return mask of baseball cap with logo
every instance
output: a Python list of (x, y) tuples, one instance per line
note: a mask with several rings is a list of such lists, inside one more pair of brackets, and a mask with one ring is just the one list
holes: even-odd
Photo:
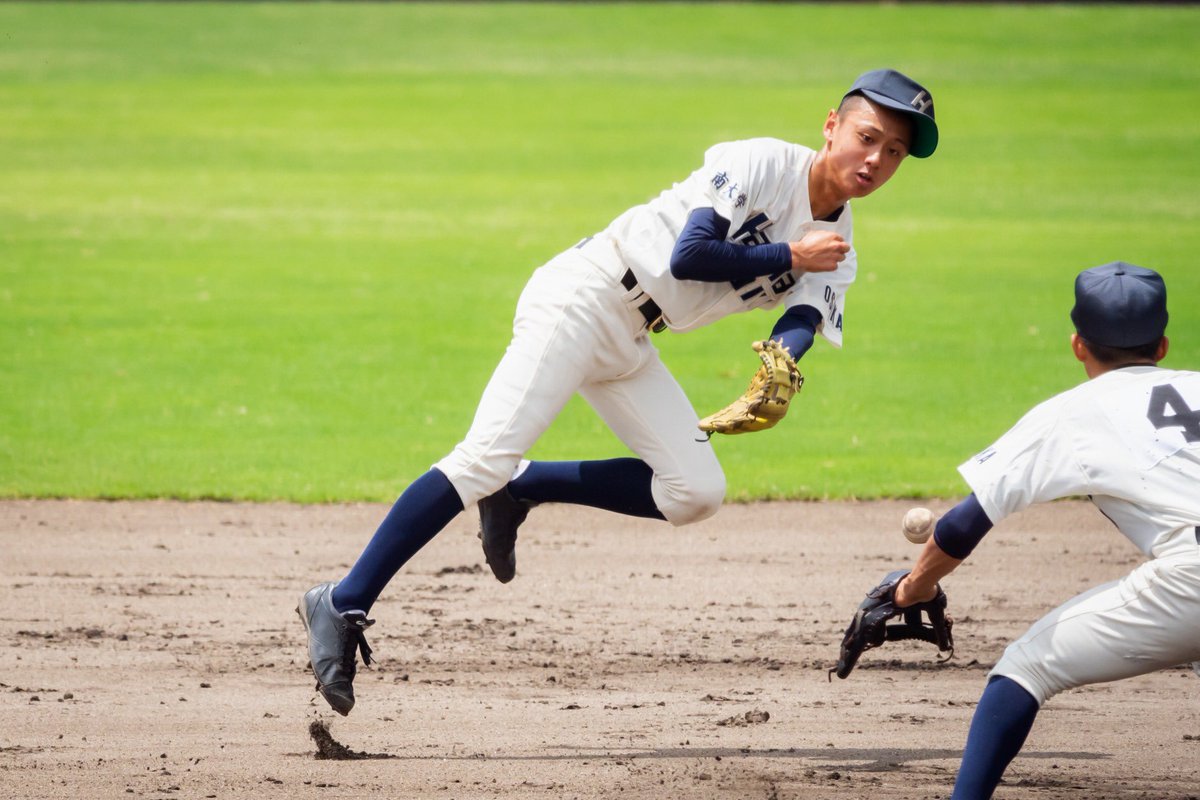
[(933, 99), (930, 93), (922, 86), (900, 72), (890, 69), (880, 69), (865, 73), (858, 78), (843, 98), (856, 94), (861, 95), (878, 104), (909, 116), (913, 121), (913, 140), (909, 148), (909, 154), (918, 158), (929, 157), (935, 150), (938, 143), (938, 130), (935, 120)]
[(1075, 304), (1071, 312), (1071, 318), (1079, 335), (1089, 342), (1115, 348), (1134, 348), (1157, 341), (1164, 333), (1168, 320), (1165, 283), (1159, 274), (1152, 270), (1123, 262), (1114, 262), (1082, 271), (1075, 280)]

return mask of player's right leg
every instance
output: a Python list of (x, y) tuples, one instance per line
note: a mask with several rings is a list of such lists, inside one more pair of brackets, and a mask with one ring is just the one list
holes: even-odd
[(334, 709), (345, 716), (355, 704), (353, 682), (356, 672), (356, 651), (361, 652), (364, 664), (369, 665), (370, 650), (363, 631), (375, 622), (366, 616), (385, 585), (403, 565), (464, 508), (453, 487), (437, 469), (431, 469), (408, 487), (393, 506), (350, 571), (341, 581), (318, 584), (303, 595), (297, 608), (307, 635), (310, 666), (317, 680), (317, 688)]
[(466, 507), (476, 504), (506, 486), (527, 451), (546, 430), (580, 386), (599, 372), (626, 364), (632, 349), (628, 334), (620, 336), (628, 311), (613, 301), (611, 281), (579, 255), (568, 251), (534, 273), (519, 301), (510, 344), (485, 389), (469, 431), (453, 451), (434, 466), (448, 478)]
[(453, 452), (413, 483), (400, 496), (348, 574), (340, 582), (320, 584), (302, 597), (298, 610), (308, 634), (310, 662), (320, 690), (334, 708), (345, 715), (354, 704), (355, 651), (361, 641), (366, 664), (362, 630), (372, 622), (365, 617), (384, 588), (405, 563), (465, 508), (504, 486), (522, 456), (557, 415), (588, 374), (590, 344), (574, 335), (588, 324), (576, 320), (575, 307), (586, 294), (590, 276), (595, 284), (594, 268), (551, 263), (534, 273), (518, 304), (513, 339), (485, 389), (469, 433)]

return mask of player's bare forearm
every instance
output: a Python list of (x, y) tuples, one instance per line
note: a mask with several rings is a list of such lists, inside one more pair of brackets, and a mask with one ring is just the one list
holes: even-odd
[(897, 587), (895, 595), (897, 607), (903, 607), (931, 599), (936, 595), (938, 583), (960, 565), (964, 559), (954, 558), (943, 551), (932, 536), (925, 544), (921, 554), (909, 575), (904, 578)]
[(800, 240), (787, 243), (792, 253), (792, 270), (806, 272), (834, 272), (851, 249), (849, 244), (838, 234), (832, 231), (821, 230), (807, 233)]
[(899, 605), (903, 606), (929, 599), (936, 594), (938, 582), (956, 568), (973, 550), (978, 543), (993, 528), (993, 523), (983, 508), (976, 494), (972, 492), (938, 520), (932, 537), (927, 540), (924, 549), (909, 576), (900, 584), (896, 597)]

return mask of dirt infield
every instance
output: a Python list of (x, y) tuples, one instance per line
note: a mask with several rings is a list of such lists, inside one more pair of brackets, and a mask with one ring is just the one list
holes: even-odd
[[(539, 507), (521, 532), (518, 579), (501, 586), (483, 566), (472, 514), (463, 514), (395, 579), (371, 614), (379, 623), (367, 633), (379, 662), (357, 681), (358, 706), (347, 719), (333, 714), (313, 690), (294, 607), (301, 592), (317, 581), (341, 576), (387, 510), (379, 505), (321, 506), (11, 501), (0, 503), (0, 797), (9, 798), (765, 798), (938, 798), (948, 796), (965, 733), (988, 668), (1029, 622), (1085, 587), (1125, 574), (1141, 557), (1091, 506), (1070, 501), (1039, 508), (1002, 523), (946, 585), (956, 622), (956, 658), (938, 665), (930, 648), (906, 642), (868, 653), (849, 681), (827, 681), (843, 628), (865, 589), (918, 552), (897, 531), (906, 502), (729, 505), (708, 522), (682, 529), (569, 507)], [(1182, 667), (1129, 681), (1070, 692), (1049, 702), (997, 798), (1200, 798), (1200, 679)], [(309, 728), (316, 721), (355, 759), (320, 758)]]

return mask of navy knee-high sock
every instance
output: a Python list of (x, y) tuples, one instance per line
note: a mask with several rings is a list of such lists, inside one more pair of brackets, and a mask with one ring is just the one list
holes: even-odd
[(1038, 702), (1020, 685), (1007, 677), (999, 676), (990, 681), (982, 695), (972, 720), (959, 772), (951, 800), (987, 800), (991, 797), (1006, 768), (1022, 747), (1039, 710)]
[(411, 484), (398, 499), (349, 573), (334, 589), (332, 600), (337, 611), (359, 610), (368, 611), (389, 581), (402, 566), (463, 510), (463, 505), (456, 491), (442, 472), (432, 469)]
[(531, 462), (521, 475), (508, 484), (509, 492), (517, 499), (538, 503), (557, 502), (590, 506), (633, 516), (664, 519), (654, 502), (651, 491), (652, 470), (645, 462), (635, 458), (618, 458), (606, 460), (549, 462)]

